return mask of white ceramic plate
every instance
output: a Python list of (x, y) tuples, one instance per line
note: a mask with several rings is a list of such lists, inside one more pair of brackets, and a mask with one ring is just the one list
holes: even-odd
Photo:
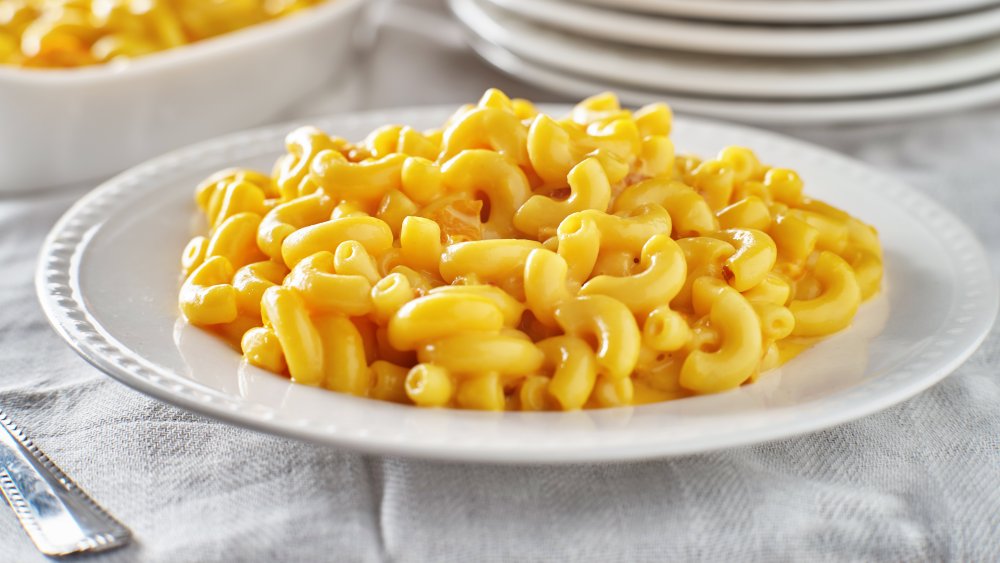
[(464, 25), (483, 38), (527, 60), (575, 74), (643, 88), (744, 99), (751, 98), (785, 99), (858, 97), (901, 93), (950, 86), (1000, 74), (1000, 37), (925, 53), (892, 55), (879, 57), (823, 60), (773, 59), (709, 55), (619, 45), (568, 34), (529, 22), (480, 0), (451, 0), (452, 8)]
[(576, 3), (554, 0), (488, 0), (520, 16), (557, 28), (592, 37), (637, 45), (700, 52), (732, 54), (749, 56), (802, 57), (824, 57), (878, 54), (926, 49), (970, 41), (1000, 33), (1000, 7), (936, 19), (849, 26), (812, 26), (741, 25), (678, 19), (622, 12)]
[[(893, 179), (837, 154), (771, 133), (681, 117), (676, 122), (676, 142), (685, 150), (711, 155), (729, 143), (752, 146), (765, 161), (793, 166), (802, 172), (810, 193), (849, 210), (880, 229), (887, 261), (886, 292), (863, 306), (853, 326), (748, 386), (726, 393), (640, 407), (569, 413), (498, 413), (423, 409), (363, 399), (298, 385), (242, 363), (240, 355), (216, 338), (177, 320), (178, 257), (195, 228), (192, 186), (212, 171), (235, 165), (267, 169), (283, 149), (283, 138), (291, 124), (263, 129), (204, 143), (145, 163), (109, 181), (79, 201), (57, 224), (43, 246), (36, 285), (42, 306), (56, 330), (89, 362), (137, 390), (182, 407), (235, 424), (282, 435), (375, 453), (470, 461), (543, 463), (609, 461), (687, 454), (787, 437), (832, 426), (890, 406), (930, 386), (956, 368), (980, 344), (995, 316), (998, 294), (984, 252), (967, 228), (933, 201)], [(440, 124), (453, 108), (418, 108), (317, 120), (318, 127), (349, 138), (359, 138), (378, 125), (395, 122), (421, 128)], [(561, 113), (569, 108), (545, 108)]]
[(1000, 101), (1000, 77), (994, 77), (980, 82), (947, 89), (897, 96), (847, 100), (807, 101), (767, 101), (720, 99), (638, 89), (570, 74), (524, 60), (501, 48), (474, 36), (471, 41), (473, 48), (487, 61), (513, 77), (549, 90), (575, 98), (585, 97), (601, 91), (614, 90), (622, 100), (634, 105), (639, 105), (666, 100), (678, 111), (724, 119), (769, 125), (839, 124), (886, 121), (919, 118), (980, 106)]
[(774, 23), (825, 23), (870, 22), (915, 19), (959, 13), (998, 4), (996, 0), (575, 0), (575, 1), (614, 9), (656, 13), (669, 16), (714, 20)]

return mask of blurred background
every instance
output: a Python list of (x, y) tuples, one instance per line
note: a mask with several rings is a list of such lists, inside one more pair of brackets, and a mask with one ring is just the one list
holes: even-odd
[[(666, 100), (675, 111), (787, 130), (903, 123), (995, 104), (1000, 98), (1000, 0), (271, 0), (267, 2), (0, 0), (0, 187), (0, 191), (21, 191), (106, 177), (150, 157), (193, 142), (258, 125), (325, 114), (397, 106), (472, 102), (489, 86), (537, 101), (574, 101), (605, 90), (615, 91), (625, 104), (637, 105)], [(260, 12), (248, 17), (247, 5)]]

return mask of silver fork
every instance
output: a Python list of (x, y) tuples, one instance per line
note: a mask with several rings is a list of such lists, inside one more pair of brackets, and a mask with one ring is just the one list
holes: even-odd
[(130, 532), (100, 507), (38, 449), (16, 424), (0, 408), (0, 425), (4, 430), (0, 432), (0, 490), (29, 536), (40, 551), (48, 556), (60, 556), (74, 553), (103, 551), (127, 544), (130, 538)]

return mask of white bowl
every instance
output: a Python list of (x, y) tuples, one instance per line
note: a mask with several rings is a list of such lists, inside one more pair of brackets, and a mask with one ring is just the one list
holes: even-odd
[(352, 40), (365, 0), (329, 0), (302, 14), (254, 26), (199, 43), (143, 57), (119, 66), (106, 65), (64, 70), (29, 70), (0, 66), (0, 192), (18, 192), (46, 186), (61, 185), (109, 175), (162, 152), (202, 139), (270, 121), (297, 101), (326, 83), (333, 75), (347, 71), (354, 54)]

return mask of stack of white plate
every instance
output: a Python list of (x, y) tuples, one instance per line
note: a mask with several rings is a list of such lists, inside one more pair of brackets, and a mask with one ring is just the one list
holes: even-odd
[(467, 30), (473, 47), (484, 59), (517, 78), (576, 98), (611, 89), (631, 105), (666, 100), (678, 110), (731, 119), (773, 124), (871, 121), (910, 118), (1000, 101), (1000, 0), (449, 0), (452, 9)]

